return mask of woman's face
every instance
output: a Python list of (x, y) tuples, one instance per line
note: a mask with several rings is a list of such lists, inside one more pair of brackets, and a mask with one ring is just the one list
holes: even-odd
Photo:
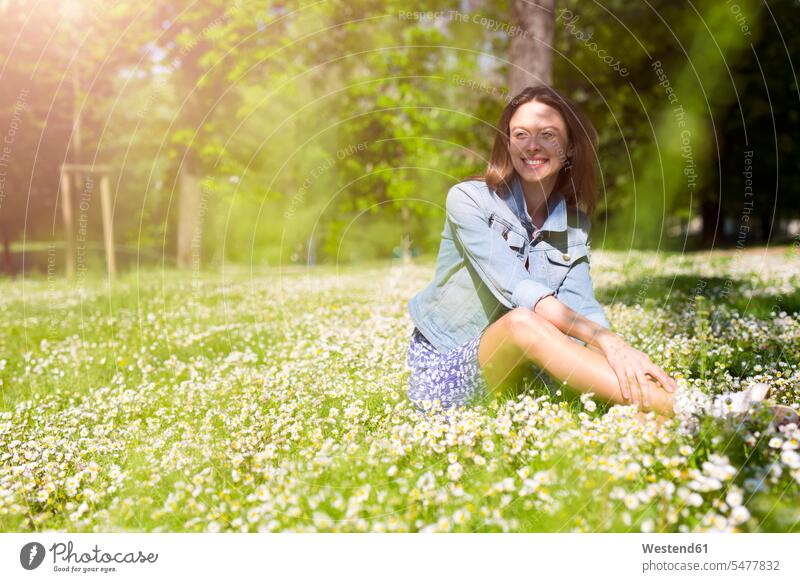
[(534, 184), (539, 183), (547, 194), (551, 192), (568, 155), (571, 155), (566, 125), (560, 113), (548, 105), (535, 101), (530, 101), (517, 108), (510, 121), (509, 134), (510, 138), (509, 150), (514, 168), (523, 181)]

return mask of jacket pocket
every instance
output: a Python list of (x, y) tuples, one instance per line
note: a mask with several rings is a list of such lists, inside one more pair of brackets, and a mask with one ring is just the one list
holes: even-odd
[(555, 290), (562, 284), (572, 266), (582, 260), (588, 260), (588, 249), (586, 244), (583, 243), (568, 247), (564, 250), (556, 248), (548, 249), (545, 251), (547, 259), (548, 273), (548, 283), (551, 288)]
[(527, 237), (520, 228), (512, 224), (511, 222), (495, 213), (491, 213), (488, 220), (489, 227), (493, 230), (499, 233), (506, 242), (511, 250), (514, 251), (521, 260), (525, 260), (527, 254), (529, 242)]

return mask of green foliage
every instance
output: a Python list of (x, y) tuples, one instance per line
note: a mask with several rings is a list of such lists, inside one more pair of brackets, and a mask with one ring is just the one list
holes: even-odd
[[(452, 184), (484, 170), (506, 95), (510, 15), (507, 2), (385, 2), (167, 1), (63, 4), (53, 11), (26, 0), (2, 2), (3, 94), (0, 129), (9, 128), (20, 89), (30, 88), (0, 211), (0, 228), (7, 239), (26, 238), (62, 240), (57, 200), (59, 163), (75, 158), (68, 146), (76, 105), (81, 115), (84, 160), (112, 165), (117, 242), (151, 257), (171, 256), (175, 251), (180, 165), (189, 166), (198, 178), (224, 186), (204, 195), (203, 261), (283, 261), (312, 252), (320, 262), (393, 255), (403, 239), (410, 239), (414, 254), (434, 254), (443, 222), (443, 197)], [(563, 2), (556, 13), (554, 84), (584, 106), (600, 133), (600, 213), (594, 218), (595, 246), (662, 246), (668, 243), (667, 226), (702, 213), (705, 229), (736, 242), (740, 228), (747, 229), (744, 243), (767, 235), (775, 214), (785, 220), (799, 213), (793, 156), (797, 149), (796, 80), (784, 79), (790, 53), (796, 52), (800, 15), (790, 0), (779, 0), (766, 7), (750, 0), (731, 3), (702, 0), (689, 7), (666, 0), (640, 3), (611, 0), (601, 3)], [(754, 151), (753, 208), (744, 207), (744, 150)], [(30, 19), (37, 21), (37, 33), (26, 27)], [(99, 228), (92, 229), (93, 241), (100, 243)], [(73, 72), (79, 82), (73, 95)]]

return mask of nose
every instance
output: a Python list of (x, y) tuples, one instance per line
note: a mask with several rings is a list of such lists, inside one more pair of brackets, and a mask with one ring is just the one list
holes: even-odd
[(531, 153), (539, 152), (542, 148), (542, 145), (537, 137), (531, 136), (523, 146), (524, 151)]

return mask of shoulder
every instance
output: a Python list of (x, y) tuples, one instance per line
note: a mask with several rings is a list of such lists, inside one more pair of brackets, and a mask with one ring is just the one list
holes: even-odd
[(464, 180), (452, 186), (449, 190), (448, 195), (452, 192), (456, 193), (461, 192), (468, 194), (480, 196), (491, 194), (491, 190), (483, 180)]
[(489, 187), (482, 180), (464, 180), (452, 186), (447, 193), (446, 202), (448, 207), (468, 205), (477, 209), (486, 209), (493, 194)]

